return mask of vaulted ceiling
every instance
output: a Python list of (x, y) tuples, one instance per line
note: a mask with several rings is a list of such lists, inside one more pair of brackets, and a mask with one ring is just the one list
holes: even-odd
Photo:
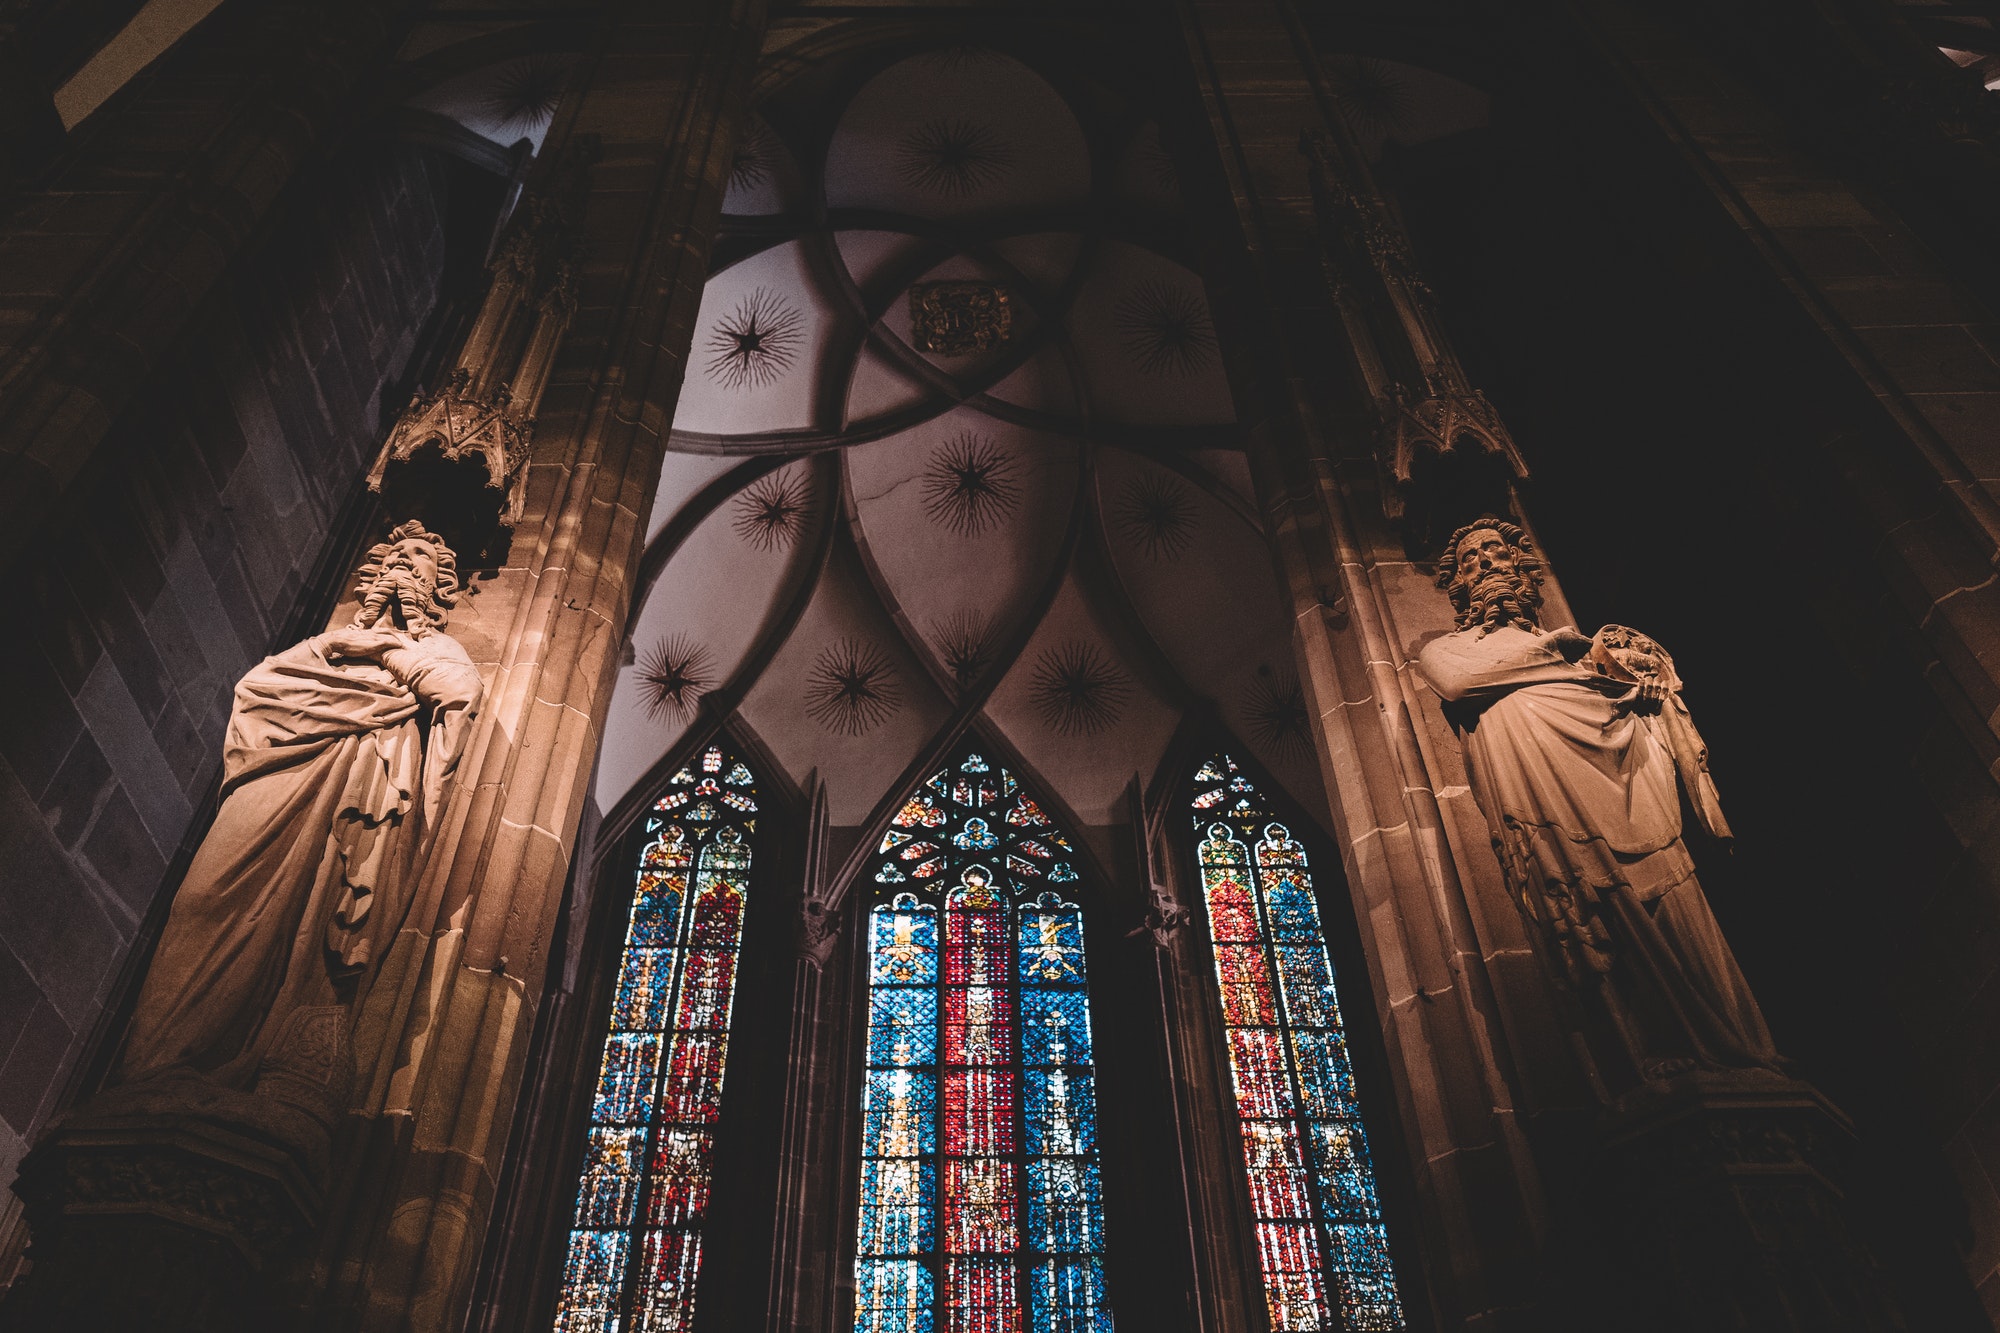
[[(1255, 506), (1201, 277), (1189, 269), (1179, 183), (1152, 123), (1099, 87), (1052, 82), (1008, 54), (949, 46), (891, 58), (764, 103), (740, 149), (649, 533), (645, 586), (608, 722), (596, 793), (601, 807), (617, 807), (697, 728), (728, 712), (799, 782), (818, 770), (835, 824), (864, 824), (968, 725), (1002, 741), (1084, 822), (1111, 823), (1134, 775), (1148, 781), (1189, 706), (1205, 699), (1310, 808), (1322, 808), (1287, 626)], [(912, 287), (950, 280), (1005, 295), (1007, 330), (982, 349), (928, 350), (913, 323)]]

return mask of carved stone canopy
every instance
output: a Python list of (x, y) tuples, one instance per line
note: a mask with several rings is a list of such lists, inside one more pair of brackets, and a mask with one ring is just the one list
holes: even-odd
[(1515, 478), (1527, 478), (1529, 469), (1497, 411), (1478, 389), (1455, 390), (1432, 383), (1423, 394), (1399, 392), (1384, 429), (1390, 471), (1399, 485), (1408, 486), (1415, 478), (1415, 458), (1420, 449), (1445, 455), (1466, 442), (1504, 459)]
[(1529, 477), (1528, 466), (1494, 406), (1476, 389), (1431, 381), (1422, 392), (1399, 391), (1383, 407), (1377, 457), (1384, 473), (1382, 497), (1385, 516), (1397, 523), (1415, 550), (1433, 549), (1457, 525), (1479, 514), (1509, 512), (1514, 508), (1513, 484)]
[[(533, 427), (533, 419), (515, 410), (509, 386), (499, 384), (483, 394), (473, 389), (471, 371), (461, 368), (435, 393), (418, 392), (394, 426), (367, 477), (368, 489), (389, 499), (395, 513), (426, 511), (430, 526), (444, 532), (454, 547), (472, 553), (486, 545), (485, 527), (513, 528), (524, 515), (526, 473)], [(463, 511), (458, 522), (437, 513), (444, 512)], [(473, 492), (460, 495), (438, 495), (441, 489)]]

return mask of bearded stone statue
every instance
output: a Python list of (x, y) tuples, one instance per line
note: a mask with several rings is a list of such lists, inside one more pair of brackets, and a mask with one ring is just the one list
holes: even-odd
[(315, 636), (258, 664), (238, 683), (226, 737), (222, 805), (186, 874), (141, 992), (113, 1082), (137, 1086), (192, 1078), (302, 1110), (326, 1126), (345, 1109), (352, 1077), (351, 1013), (409, 905), (419, 855), (466, 740), (483, 683), (462, 645), (441, 632), (459, 587), (453, 551), (418, 522), (407, 522), (371, 550), (358, 576), (359, 613), (349, 626)]
[(1718, 843), (1731, 837), (1670, 656), (1650, 638), (1621, 626), (1606, 626), (1590, 637), (1569, 626), (1546, 632), (1539, 626), (1541, 566), (1521, 528), (1489, 518), (1458, 530), (1437, 575), (1457, 610), (1457, 630), (1425, 645), (1417, 664), (1462, 739), (1472, 790), (1517, 903), (1548, 940), (1571, 989), (1583, 998), (1588, 1024), (1621, 1048), (1639, 1079), (1654, 1079), (1690, 1069), (1776, 1068), (1779, 1060), (1765, 1021), (1704, 898), (1683, 833), (1684, 810)]

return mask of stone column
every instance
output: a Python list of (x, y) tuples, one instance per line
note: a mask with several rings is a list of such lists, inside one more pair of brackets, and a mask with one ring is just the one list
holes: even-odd
[[(321, 1317), (350, 1328), (441, 1328), (460, 1324), (483, 1240), (615, 667), (664, 438), (674, 409), (764, 13), (758, 0), (714, 0), (660, 12), (634, 0), (611, 11), (551, 130), (538, 176), (453, 382), (416, 402), (391, 433), (375, 473), (393, 520), (431, 511), (463, 520), (469, 582), (452, 629), (481, 671), (485, 697), (399, 933), (380, 953), (353, 1028), (354, 1083), (330, 1144), (305, 1155), (232, 1104), (171, 1106), (112, 1090), (57, 1127), (22, 1181), (35, 1227), (34, 1271), (7, 1312), (28, 1327), (250, 1328)], [(441, 485), (408, 485), (400, 468), (427, 460), (446, 470)], [(0, 421), (35, 385), (0, 381)]]
[(454, 1328), (462, 1318), (488, 1221), (575, 838), (611, 690), (650, 502), (676, 401), (765, 12), (761, 0), (711, 0), (669, 8), (629, 2), (613, 10), (543, 149), (553, 161), (586, 134), (599, 146), (580, 208), (583, 247), (574, 314), (541, 394), (522, 508), (503, 567), (486, 577), (457, 631), (489, 679), (484, 715), (460, 773), (460, 786), (410, 915), (359, 1027), (358, 1120), (341, 1156), (316, 1276), (328, 1301), (359, 1329)]
[[(1531, 1145), (1532, 1119), (1588, 1098), (1554, 1024), (1532, 954), (1491, 863), (1467, 855), (1449, 787), (1435, 775), (1420, 686), (1406, 671), (1411, 633), (1398, 623), (1400, 611), (1438, 598), (1384, 517), (1374, 447), (1378, 426), (1370, 368), (1346, 338), (1342, 311), (1330, 300), (1299, 136), (1332, 127), (1289, 10), (1279, 3), (1193, 0), (1176, 9), (1207, 117), (1186, 131), (1215, 141), (1229, 216), (1211, 219), (1219, 241), (1207, 267), (1278, 568), (1296, 615), (1295, 644), (1379, 1014), (1419, 1200), (1420, 1234), (1391, 1237), (1400, 1248), (1419, 1245), (1432, 1290), (1405, 1292), (1409, 1306), (1433, 1308), (1440, 1328), (1540, 1328), (1538, 1277), (1548, 1225), (1545, 1167)], [(1218, 1270), (1218, 1308), (1256, 1308), (1262, 1298), (1230, 1300), (1226, 1287), (1246, 1278)]]
[[(1218, 292), (1218, 312), (1252, 348), (1239, 381), (1253, 385), (1253, 464), (1298, 619), (1297, 650), (1318, 721), (1318, 744), (1415, 1161), (1429, 1292), (1405, 1292), (1410, 1305), (1432, 1304), (1440, 1327), (1476, 1329), (1551, 1327), (1901, 1329), (1872, 1258), (1854, 1238), (1836, 1182), (1849, 1131), (1843, 1118), (1808, 1086), (1762, 1069), (1621, 1081), (1601, 1075), (1538, 926), (1518, 911), (1470, 788), (1458, 739), (1412, 668), (1418, 647), (1453, 624), (1427, 567), (1454, 526), (1493, 511), (1527, 524), (1519, 492), (1528, 460), (1459, 366), (1392, 205), (1375, 184), (1291, 5), (1192, 2), (1180, 10), (1249, 257), (1234, 291)], [(1544, 586), (1549, 626), (1573, 622), (1554, 579)]]

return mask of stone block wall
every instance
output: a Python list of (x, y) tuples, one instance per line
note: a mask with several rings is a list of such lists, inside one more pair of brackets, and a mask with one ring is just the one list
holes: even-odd
[(0, 673), (0, 1009), (0, 1178), (9, 1180), (113, 1004), (136, 941), (144, 948), (171, 868), (197, 840), (213, 806), (232, 685), (246, 668), (280, 644), (309, 587), (332, 524), (358, 493), (359, 479), (379, 444), (385, 404), (392, 413), (407, 390), (400, 378), (437, 299), (446, 246), (447, 163), (431, 151), (379, 142), (359, 146), (293, 195), (202, 310), (174, 362), (140, 391), (89, 470), (39, 525), (3, 582), (15, 592), (15, 628)]

